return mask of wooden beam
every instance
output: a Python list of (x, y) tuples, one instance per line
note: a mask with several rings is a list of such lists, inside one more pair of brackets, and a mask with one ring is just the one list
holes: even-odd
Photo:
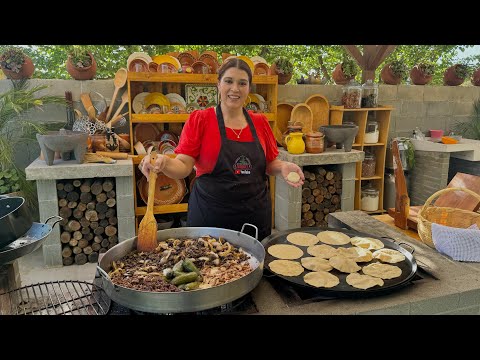
[(357, 62), (357, 63), (362, 70), (363, 70), (365, 65), (364, 58), (362, 54), (356, 45), (343, 45), (343, 46), (349, 55), (351, 55)]
[(381, 62), (393, 52), (396, 47), (396, 45), (380, 45), (378, 49), (376, 56), (374, 57), (373, 61), (370, 62), (371, 68), (374, 70), (378, 67)]
[(377, 45), (364, 45), (363, 50), (363, 54), (365, 66), (365, 70), (370, 70), (371, 68), (371, 63), (377, 52)]

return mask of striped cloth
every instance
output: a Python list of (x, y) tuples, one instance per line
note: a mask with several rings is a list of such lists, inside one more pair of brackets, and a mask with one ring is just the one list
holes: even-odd
[(480, 231), (477, 225), (475, 224), (466, 229), (450, 227), (434, 223), (432, 223), (432, 240), (437, 250), (444, 255), (450, 256), (453, 260), (460, 261), (480, 262)]

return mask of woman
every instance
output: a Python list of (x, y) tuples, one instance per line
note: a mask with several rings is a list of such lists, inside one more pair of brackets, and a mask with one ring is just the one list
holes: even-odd
[[(281, 175), (287, 183), (293, 187), (299, 187), (303, 185), (304, 174), (298, 165), (277, 159), (278, 151), (275, 140), (267, 119), (264, 115), (246, 111), (243, 106), (250, 91), (252, 80), (252, 73), (248, 65), (240, 59), (231, 59), (222, 65), (218, 73), (218, 88), (220, 96), (220, 104), (216, 107), (192, 112), (183, 129), (175, 158), (159, 155), (154, 166), (150, 164), (150, 157), (146, 156), (139, 166), (143, 174), (148, 178), (149, 171), (162, 172), (170, 178), (179, 179), (187, 177), (195, 166), (197, 178), (189, 198), (187, 226), (200, 226), (225, 228), (239, 231), (244, 223), (251, 223), (258, 227), (260, 240), (271, 234), (271, 205), (267, 175)], [(287, 175), (292, 172), (297, 173), (301, 179), (295, 183), (287, 181)]]

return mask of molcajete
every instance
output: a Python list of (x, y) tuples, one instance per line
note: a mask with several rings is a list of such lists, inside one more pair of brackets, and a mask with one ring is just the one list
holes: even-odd
[(88, 134), (84, 132), (61, 129), (58, 131), (51, 131), (44, 134), (36, 134), (37, 139), (46, 161), (47, 165), (53, 165), (55, 152), (61, 153), (62, 160), (66, 161), (70, 159), (70, 152), (73, 151), (74, 153), (76, 163), (82, 163), (87, 147)]
[(358, 132), (358, 126), (356, 125), (342, 124), (344, 125), (336, 125), (320, 126), (319, 131), (324, 133), (327, 141), (333, 142), (336, 144), (336, 148), (339, 149), (344, 148), (345, 152), (350, 152), (352, 148), (353, 141)]

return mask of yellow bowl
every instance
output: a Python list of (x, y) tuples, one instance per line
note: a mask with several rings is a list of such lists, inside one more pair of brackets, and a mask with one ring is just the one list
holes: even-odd
[(172, 56), (166, 55), (157, 55), (152, 58), (153, 62), (154, 62), (160, 65), (162, 63), (169, 63), (175, 66), (175, 68), (178, 72), (178, 70), (181, 66), (181, 65), (178, 59)]
[(170, 107), (170, 102), (168, 98), (164, 95), (161, 93), (157, 92), (153, 92), (148, 95), (144, 98), (144, 102), (145, 108), (148, 108), (150, 105), (155, 104), (161, 106), (168, 106), (169, 109)]
[(253, 76), (254, 70), (254, 64), (250, 58), (246, 56), (240, 55), (242, 56), (237, 56), (237, 58), (242, 60), (246, 62), (248, 66), (249, 66)]

